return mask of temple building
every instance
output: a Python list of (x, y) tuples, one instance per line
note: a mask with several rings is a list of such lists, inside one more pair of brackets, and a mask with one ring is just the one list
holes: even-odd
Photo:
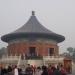
[(27, 22), (28, 23), (26, 23), (20, 28), (11, 33), (5, 35), (1, 37), (1, 40), (8, 43), (8, 44), (7, 48), (9, 57), (10, 55), (14, 56), (15, 55), (19, 56), (20, 55), (25, 56), (26, 59), (30, 59), (33, 58), (33, 59), (45, 56), (59, 56), (59, 48), (58, 43), (59, 43), (65, 40), (65, 37), (56, 33), (53, 32), (44, 27), (37, 19), (35, 15), (35, 13), (36, 12), (32, 11), (32, 14), (30, 18)]

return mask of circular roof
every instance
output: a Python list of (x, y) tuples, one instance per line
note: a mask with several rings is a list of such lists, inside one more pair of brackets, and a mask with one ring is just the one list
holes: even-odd
[(47, 38), (52, 39), (58, 41), (56, 42), (61, 42), (65, 40), (65, 37), (61, 35), (55, 33), (49, 30), (42, 25), (40, 23), (37, 19), (35, 15), (34, 11), (32, 11), (32, 15), (26, 24), (25, 24), (20, 28), (13, 32), (9, 34), (7, 34), (1, 37), (2, 40), (6, 42), (10, 42), (9, 41), (14, 39), (28, 37), (26, 38), (30, 37), (34, 38), (34, 37), (38, 38), (36, 37)]

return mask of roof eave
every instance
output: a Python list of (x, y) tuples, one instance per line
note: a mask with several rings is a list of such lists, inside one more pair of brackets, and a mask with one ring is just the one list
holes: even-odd
[(10, 42), (8, 41), (20, 38), (30, 38), (28, 37), (32, 38), (30, 37), (35, 38), (33, 37), (38, 38), (42, 38), (51, 39), (55, 40), (59, 43), (65, 40), (65, 37), (60, 35), (47, 34), (43, 33), (16, 33), (14, 34), (8, 34), (1, 37), (1, 40), (5, 42)]

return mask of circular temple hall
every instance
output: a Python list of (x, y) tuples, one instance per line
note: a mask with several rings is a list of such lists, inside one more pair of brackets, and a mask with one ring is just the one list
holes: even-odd
[(65, 37), (56, 33), (53, 32), (44, 27), (37, 19), (35, 15), (35, 13), (36, 12), (32, 11), (32, 14), (27, 22), (20, 28), (11, 33), (5, 35), (1, 37), (1, 40), (8, 43), (7, 50), (8, 50), (8, 54), (9, 56), (12, 55), (12, 56), (17, 55), (17, 56), (22, 55), (29, 59), (32, 58), (36, 58), (44, 56), (58, 56), (59, 54), (59, 48), (58, 43), (59, 43), (65, 40)]

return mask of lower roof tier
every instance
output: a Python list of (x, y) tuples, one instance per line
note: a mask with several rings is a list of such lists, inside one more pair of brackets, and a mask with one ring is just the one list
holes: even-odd
[(47, 39), (51, 39), (59, 43), (60, 42), (64, 41), (65, 39), (65, 37), (57, 34), (56, 35), (54, 34), (55, 35), (51, 34), (47, 34), (43, 33), (45, 34), (41, 33), (17, 33), (13, 34), (8, 34), (1, 37), (2, 40), (6, 42), (8, 42), (12, 40), (23, 38), (32, 38), (30, 39), (34, 38), (32, 39), (37, 38), (42, 38), (43, 40), (43, 38)]

